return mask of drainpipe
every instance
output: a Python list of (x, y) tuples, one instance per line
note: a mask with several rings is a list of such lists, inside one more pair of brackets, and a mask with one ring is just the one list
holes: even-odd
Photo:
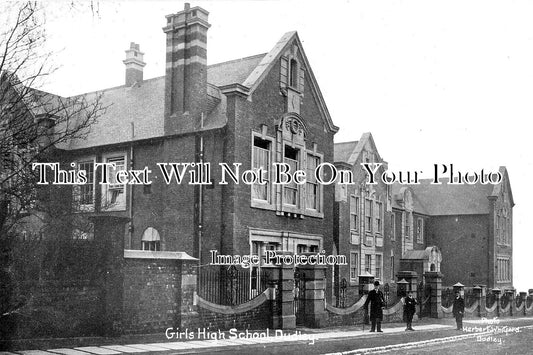
[[(198, 257), (200, 266), (202, 262), (201, 258), (202, 244), (203, 215), (203, 185), (201, 184), (199, 185), (198, 202)], [(204, 144), (203, 133), (204, 132), (200, 131), (199, 156), (199, 160), (200, 166), (199, 173), (203, 167), (204, 157)], [(202, 130), (204, 126), (204, 114), (202, 111), (201, 115), (200, 130)]]
[[(128, 243), (127, 248), (132, 250), (133, 228), (133, 188), (134, 184), (129, 184), (129, 204), (128, 208), (129, 212), (129, 218), (130, 222), (128, 230), (129, 235), (128, 238)], [(131, 132), (130, 155), (130, 170), (134, 170), (134, 156), (133, 141), (135, 132), (134, 123), (132, 120), (131, 125)]]

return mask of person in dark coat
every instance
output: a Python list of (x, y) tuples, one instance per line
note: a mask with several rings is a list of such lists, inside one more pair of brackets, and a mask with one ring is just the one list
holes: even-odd
[(385, 302), (383, 294), (379, 289), (379, 281), (374, 281), (374, 289), (370, 291), (364, 304), (365, 310), (368, 310), (368, 306), (370, 303), (370, 312), (371, 328), (370, 332), (376, 332), (376, 324), (377, 326), (377, 332), (382, 332), (381, 328), (381, 324), (383, 316), (383, 307), (385, 306)]
[(407, 325), (406, 330), (415, 331), (412, 327), (412, 320), (414, 315), (416, 311), (416, 307), (417, 301), (413, 296), (412, 291), (409, 291), (407, 295), (404, 299), (404, 310), (403, 308), (404, 314), (404, 321), (405, 321)]
[(462, 330), (463, 328), (462, 321), (464, 313), (464, 300), (461, 296), (459, 292), (455, 292), (456, 297), (454, 300), (453, 305), (452, 312), (456, 320), (457, 328), (457, 330)]

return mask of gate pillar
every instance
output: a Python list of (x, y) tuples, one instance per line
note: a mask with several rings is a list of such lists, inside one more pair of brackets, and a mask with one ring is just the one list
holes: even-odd
[(429, 316), (433, 318), (443, 318), (443, 313), (441, 300), (442, 284), (442, 274), (439, 272), (429, 271), (424, 273), (425, 281), (430, 287), (430, 299), (427, 301), (430, 302), (429, 309)]
[[(272, 273), (273, 280), (277, 285), (276, 298), (274, 301), (276, 306), (272, 318), (272, 325), (274, 329), (284, 329), (288, 330), (296, 328), (296, 317), (294, 313), (294, 265), (292, 264), (282, 263), (278, 265), (273, 265), (274, 269)], [(277, 255), (292, 255), (292, 253), (283, 251), (276, 251)]]
[[(305, 326), (316, 328), (326, 326), (327, 318), (327, 314), (325, 310), (325, 299), (326, 277), (326, 265), (306, 265), (298, 265), (298, 271), (306, 275), (304, 280), (305, 284), (304, 301), (305, 307), (304, 322)], [(317, 255), (314, 253), (304, 253), (310, 255)]]

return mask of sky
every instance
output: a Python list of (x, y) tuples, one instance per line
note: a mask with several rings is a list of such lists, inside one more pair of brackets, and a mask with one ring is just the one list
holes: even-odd
[[(191, 6), (201, 6), (209, 11), (208, 65), (269, 51), (285, 32), (297, 30), (334, 123), (340, 127), (335, 142), (358, 140), (363, 132), (371, 132), (380, 154), (394, 171), (421, 170), (428, 174), (434, 164), (453, 164), (458, 171), (496, 171), (502, 164), (508, 168), (515, 203), (513, 221), (514, 285), (521, 292), (533, 287), (533, 278), (529, 259), (533, 244), (527, 228), (527, 220), (532, 214), (527, 201), (531, 194), (529, 180), (533, 173), (533, 161), (528, 155), (533, 145), (528, 124), (533, 115), (533, 1), (221, 1), (191, 1)], [(47, 47), (54, 52), (53, 62), (61, 67), (49, 77), (43, 89), (66, 96), (123, 85), (125, 51), (132, 41), (139, 43), (145, 59), (144, 78), (164, 76), (165, 36), (162, 30), (166, 15), (183, 9), (183, 1), (142, 2), (102, 2), (93, 2), (93, 11), (89, 2), (76, 3), (74, 9), (70, 9), (70, 2), (46, 2)]]

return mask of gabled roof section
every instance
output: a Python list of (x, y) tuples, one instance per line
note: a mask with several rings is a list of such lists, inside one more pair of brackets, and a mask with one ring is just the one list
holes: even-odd
[(334, 146), (334, 162), (347, 163), (349, 159), (353, 153), (358, 143), (358, 141), (350, 141), (352, 142), (347, 142), (335, 143)]
[(241, 84), (243, 85), (254, 69), (256, 69), (266, 54), (264, 53), (256, 55), (221, 63), (215, 64), (208, 66), (207, 79), (208, 83), (219, 87), (234, 84)]
[(334, 125), (322, 95), (315, 77), (313, 73), (309, 62), (306, 56), (301, 42), (296, 31), (292, 31), (284, 34), (270, 52), (265, 55), (257, 66), (246, 79), (242, 85), (250, 89), (249, 93), (252, 94), (257, 88), (261, 82), (275, 65), (287, 48), (295, 40), (304, 62), (304, 66), (307, 72), (307, 76), (311, 84), (311, 91), (317, 102), (321, 113), (329, 130), (333, 132), (337, 132), (340, 129)]
[(508, 174), (508, 172), (505, 166), (499, 166), (499, 171), (502, 177), (502, 182), (499, 184), (494, 185), (494, 188), (492, 192), (491, 196), (495, 197), (499, 196), (504, 185), (509, 196), (511, 207), (515, 205), (510, 182)]
[[(102, 106), (107, 108), (105, 113), (91, 126), (86, 138), (74, 140), (58, 148), (71, 150), (82, 149), (154, 138), (164, 136), (164, 110), (165, 76), (145, 80), (131, 87), (119, 86), (96, 92), (84, 94), (88, 100), (102, 94), (101, 101)], [(330, 116), (296, 32), (290, 32), (285, 34), (269, 53), (261, 54), (207, 66), (208, 97), (207, 108), (207, 116), (204, 122), (204, 130), (220, 128), (226, 124), (226, 96), (222, 93), (224, 87), (235, 85), (244, 87), (251, 95), (278, 59), (286, 47), (295, 41), (300, 50), (311, 86), (310, 91), (315, 98), (319, 106), (326, 125), (331, 132), (337, 132), (338, 128), (333, 124)], [(195, 132), (198, 128), (184, 123), (176, 134)]]
[[(484, 185), (480, 183), (474, 185), (462, 184), (448, 184), (448, 180), (441, 179), (442, 184), (431, 184), (432, 179), (421, 179), (419, 184), (407, 185), (393, 184), (393, 191), (394, 196), (401, 192), (399, 191), (406, 186), (412, 189), (415, 206), (415, 212), (417, 212), (416, 200), (420, 203), (419, 208), (421, 213), (437, 216), (452, 215), (462, 215), (485, 214), (489, 214), (489, 202), (488, 197), (492, 195), (495, 186), (491, 184)], [(400, 207), (396, 205), (393, 207)]]
[(335, 143), (334, 158), (334, 162), (340, 162), (348, 164), (354, 166), (357, 162), (359, 157), (364, 149), (367, 143), (372, 147), (372, 151), (376, 154), (378, 161), (382, 161), (382, 159), (378, 152), (375, 142), (371, 133), (367, 132), (363, 133), (359, 141)]

